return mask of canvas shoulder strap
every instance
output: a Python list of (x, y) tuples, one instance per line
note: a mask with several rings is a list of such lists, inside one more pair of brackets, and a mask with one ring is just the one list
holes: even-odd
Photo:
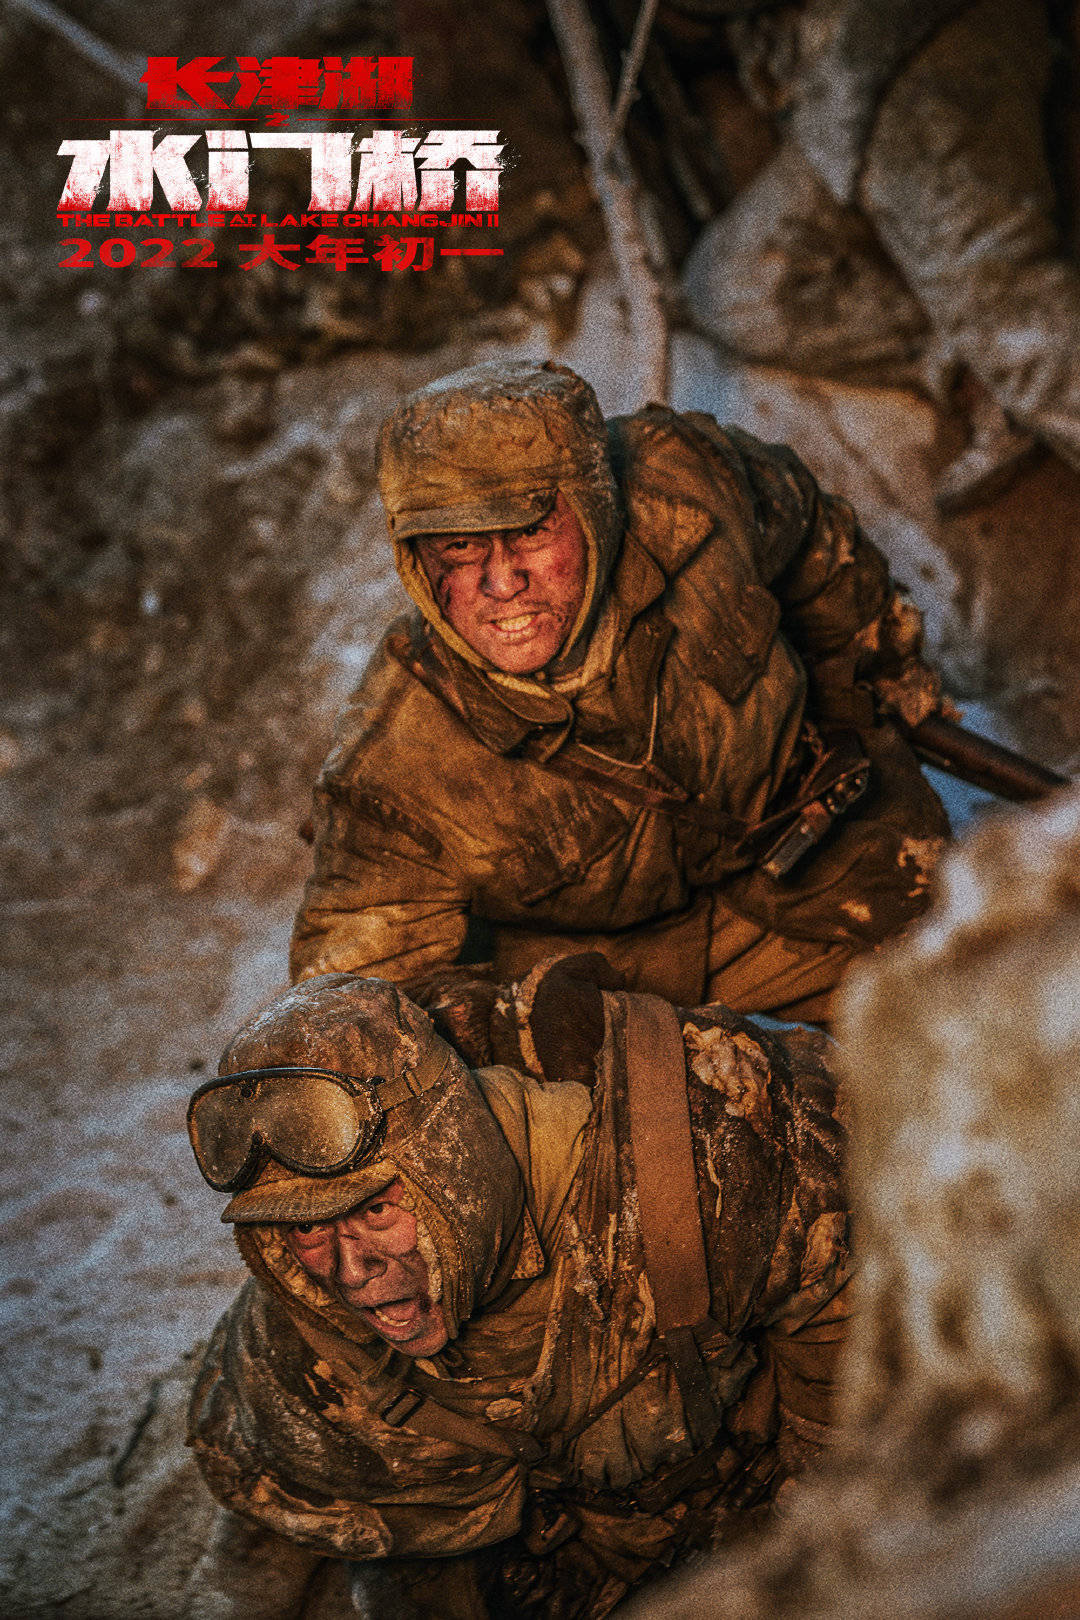
[(692, 1440), (700, 1447), (711, 1443), (719, 1427), (721, 1416), (693, 1329), (717, 1330), (710, 1317), (711, 1295), (698, 1197), (681, 1020), (669, 1003), (650, 995), (620, 994), (625, 1012), (624, 1034), (631, 1134), (646, 1269), (655, 1302), (657, 1327), (676, 1375)]

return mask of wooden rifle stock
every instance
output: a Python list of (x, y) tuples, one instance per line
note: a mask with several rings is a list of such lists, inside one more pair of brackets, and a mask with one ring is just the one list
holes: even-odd
[(1070, 784), (1070, 779), (941, 717), (933, 716), (906, 730), (909, 742), (925, 761), (969, 783), (1003, 798), (1019, 802), (1040, 799), (1056, 788)]

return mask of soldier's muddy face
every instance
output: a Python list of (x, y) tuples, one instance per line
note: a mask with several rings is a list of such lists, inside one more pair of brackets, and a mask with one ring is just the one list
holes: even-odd
[(560, 493), (549, 515), (528, 529), (424, 536), (415, 541), (416, 550), (440, 608), (454, 630), (492, 666), (511, 674), (532, 674), (545, 666), (559, 652), (576, 620), (584, 598), (587, 576), (586, 538), (573, 511)]
[(448, 1336), (442, 1311), (432, 1299), (428, 1266), (417, 1246), (417, 1218), (403, 1203), (403, 1187), (396, 1181), (374, 1197), (331, 1221), (289, 1227), (285, 1233), (288, 1246), (304, 1269), (348, 1307), (357, 1312), (374, 1331), (405, 1354), (417, 1357), (435, 1354), (446, 1344)]

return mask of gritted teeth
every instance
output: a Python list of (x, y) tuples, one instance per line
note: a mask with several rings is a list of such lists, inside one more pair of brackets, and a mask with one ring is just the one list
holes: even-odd
[(488, 621), (491, 626), (499, 633), (505, 634), (519, 632), (531, 626), (540, 616), (541, 610), (532, 610), (527, 613), (505, 618)]

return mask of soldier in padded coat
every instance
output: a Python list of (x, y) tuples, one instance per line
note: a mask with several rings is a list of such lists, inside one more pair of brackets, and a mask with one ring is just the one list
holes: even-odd
[(230, 1510), (321, 1555), (354, 1561), (354, 1594), (362, 1614), (431, 1620), (486, 1620), (535, 1614), (549, 1620), (600, 1620), (632, 1589), (691, 1550), (722, 1547), (741, 1524), (753, 1523), (829, 1441), (837, 1360), (848, 1324), (848, 1235), (836, 1093), (817, 1031), (779, 1038), (720, 1007), (681, 1012), (656, 998), (601, 991), (550, 965), (502, 998), (468, 1065), (419, 1008), (387, 982), (334, 974), (293, 987), (251, 1018), (226, 1050), (219, 1079), (198, 1088), (188, 1115), (193, 1146), (206, 1179), (234, 1194), (224, 1212), (253, 1275), (212, 1336), (191, 1403), (191, 1440), (210, 1488)]
[(915, 724), (940, 705), (939, 683), (920, 658), (921, 621), (843, 501), (826, 496), (794, 454), (704, 417), (655, 406), (605, 423), (589, 385), (561, 365), (515, 363), (479, 367), (441, 379), (406, 399), (381, 429), (379, 483), (401, 577), (418, 610), (392, 625), (343, 715), (316, 789), (315, 862), (292, 937), (293, 978), (338, 971), (369, 972), (401, 983), (457, 959), (493, 960), (498, 979), (518, 978), (552, 952), (600, 948), (630, 986), (689, 1004), (719, 999), (735, 1009), (823, 1019), (845, 964), (919, 915), (948, 822), (893, 719)]

